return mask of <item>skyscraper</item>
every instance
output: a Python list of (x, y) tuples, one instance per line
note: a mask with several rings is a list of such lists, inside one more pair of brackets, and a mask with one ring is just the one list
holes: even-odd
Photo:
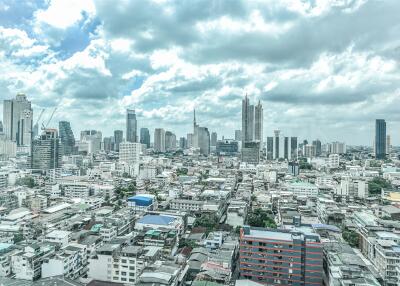
[(15, 99), (8, 100), (4, 100), (3, 107), (3, 117), (4, 131), (6, 138), (11, 140), (16, 141), (18, 146), (30, 146), (32, 139), (32, 131), (33, 125), (32, 121), (33, 117), (33, 111), (31, 107), (31, 102), (27, 100), (26, 95), (21, 93), (17, 94)]
[(196, 117), (195, 108), (193, 111), (193, 130), (192, 143), (192, 147), (197, 148), (198, 146), (198, 134), (197, 130), (199, 126), (196, 121)]
[(260, 146), (262, 147), (263, 143), (263, 105), (262, 107), (260, 100), (255, 108), (254, 134), (254, 140), (260, 142)]
[(316, 141), (315, 139), (312, 143), (313, 146), (315, 146), (315, 154), (317, 157), (321, 155), (322, 151), (322, 145), (320, 140), (318, 138)]
[(137, 123), (135, 110), (127, 109), (126, 126), (127, 129), (126, 134), (126, 141), (129, 142), (138, 142), (137, 135)]
[(210, 145), (211, 141), (210, 134), (208, 128), (199, 126), (196, 121), (196, 116), (195, 111), (194, 109), (193, 126), (193, 133), (194, 131), (192, 138), (192, 147), (201, 149), (200, 150), (200, 154), (207, 156), (210, 154)]
[(235, 141), (239, 141), (243, 140), (241, 139), (242, 137), (242, 131), (240, 130), (235, 130)]
[(141, 144), (145, 144), (147, 148), (150, 148), (150, 133), (148, 128), (141, 128), (140, 131), (140, 142)]
[(253, 133), (254, 127), (252, 126), (254, 121), (254, 106), (250, 105), (250, 102), (248, 97), (247, 94), (246, 95), (242, 102), (242, 145), (243, 147), (245, 142), (251, 142), (253, 139)]
[(123, 141), (120, 145), (119, 160), (120, 162), (124, 162), (128, 165), (128, 169), (125, 169), (127, 173), (131, 174), (130, 175), (136, 176), (140, 173), (139, 172), (140, 154), (142, 146), (140, 143), (124, 142)]
[(187, 136), (187, 148), (192, 148), (193, 146), (194, 137), (193, 139), (194, 136), (193, 133), (188, 133)]
[(123, 141), (123, 131), (121, 130), (115, 130), (114, 133), (114, 151), (119, 152), (119, 147), (120, 145)]
[(165, 152), (165, 130), (161, 128), (156, 128), (154, 132), (154, 150), (157, 152)]
[(210, 154), (210, 134), (207, 127), (197, 127), (197, 146), (200, 150), (200, 154), (207, 156)]
[(212, 132), (211, 135), (211, 146), (216, 146), (217, 140), (217, 134), (216, 132)]
[(386, 158), (386, 123), (384, 119), (376, 119), (375, 130), (375, 157), (378, 159), (382, 159)]
[(110, 152), (112, 149), (113, 142), (113, 138), (112, 136), (110, 137), (104, 137), (103, 140), (103, 150), (106, 152)]
[(60, 138), (58, 137), (58, 133), (56, 129), (45, 129), (40, 137), (34, 139), (32, 143), (31, 150), (30, 163), (31, 169), (37, 169), (44, 170), (55, 169), (61, 167), (61, 149)]
[(65, 155), (70, 155), (74, 152), (75, 144), (75, 140), (73, 132), (70, 125), (70, 122), (66, 121), (60, 121), (59, 124), (59, 135), (61, 143), (62, 148), (62, 154)]
[(179, 144), (179, 148), (182, 149), (186, 149), (187, 147), (187, 139), (184, 137), (180, 137)]
[(102, 132), (97, 130), (83, 130), (85, 131), (81, 131), (80, 138), (81, 143), (86, 142), (88, 146), (88, 153), (95, 153), (100, 150), (101, 150), (102, 136)]
[(166, 151), (171, 151), (176, 149), (176, 135), (170, 131), (166, 131), (165, 134), (165, 147)]

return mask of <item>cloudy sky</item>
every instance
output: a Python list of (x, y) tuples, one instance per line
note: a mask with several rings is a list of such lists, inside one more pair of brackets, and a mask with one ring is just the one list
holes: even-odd
[(264, 106), (264, 132), (266, 136), (278, 128), (286, 135), (295, 135), (307, 139), (319, 138), (323, 141), (342, 140), (350, 144), (372, 145), (375, 118), (385, 118), (394, 144), (400, 144), (400, 0), (305, 0), (223, 1), (197, 0), (183, 1), (165, 0), (139, 1), (118, 0), (52, 0), (38, 1), (0, 0), (0, 100), (12, 97), (18, 92), (25, 92), (32, 101), (36, 118), (42, 108), (47, 108), (43, 117), (46, 121), (53, 108), (59, 107), (53, 120), (53, 126), (60, 120), (70, 120), (75, 132), (88, 128), (101, 130), (108, 136), (115, 129), (125, 129), (125, 108), (133, 108), (137, 110), (139, 127), (163, 127), (181, 136), (191, 131), (192, 111), (195, 107), (199, 124), (230, 138), (241, 125), (241, 100), (246, 92), (253, 101), (261, 100)]

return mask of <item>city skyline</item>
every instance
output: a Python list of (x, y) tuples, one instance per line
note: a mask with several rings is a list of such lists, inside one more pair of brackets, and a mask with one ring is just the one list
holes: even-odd
[[(276, 1), (257, 2), (237, 1), (234, 6), (219, 2), (185, 4), (173, 1), (167, 5), (153, 1), (126, 2), (118, 13), (105, 1), (77, 1), (67, 10), (65, 1), (34, 2), (30, 4), (5, 1), (0, 8), (0, 43), (3, 77), (0, 83), (1, 101), (13, 97), (19, 92), (25, 93), (31, 100), (35, 121), (42, 108), (47, 109), (43, 119), (49, 118), (52, 108), (58, 107), (52, 125), (59, 121), (69, 121), (76, 135), (83, 122), (86, 129), (101, 129), (104, 134), (111, 135), (114, 129), (125, 130), (125, 109), (136, 109), (139, 127), (172, 129), (179, 138), (190, 130), (193, 107), (202, 119), (202, 125), (226, 138), (234, 138), (233, 130), (240, 128), (240, 103), (245, 92), (254, 103), (261, 99), (264, 106), (264, 139), (278, 129), (302, 138), (318, 138), (323, 141), (341, 140), (353, 144), (373, 145), (374, 119), (385, 118), (393, 146), (400, 143), (400, 120), (396, 106), (400, 104), (398, 84), (399, 74), (396, 40), (399, 35), (397, 14), (399, 2), (393, 1), (354, 1), (331, 4), (327, 2), (300, 6), (298, 1), (287, 3)], [(131, 19), (136, 11), (143, 16), (139, 19)], [(155, 14), (161, 15), (156, 22), (151, 16)], [(303, 37), (309, 39), (308, 46), (302, 41)]]

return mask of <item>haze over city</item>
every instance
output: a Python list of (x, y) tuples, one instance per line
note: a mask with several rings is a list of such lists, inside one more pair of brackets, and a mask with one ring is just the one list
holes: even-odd
[(374, 118), (386, 118), (394, 146), (399, 143), (400, 119), (398, 109), (400, 105), (399, 86), (399, 50), (400, 24), (398, 20), (399, 2), (395, 1), (126, 1), (120, 1), (118, 9), (114, 9), (114, 1), (5, 1), (0, 2), (0, 100), (11, 98), (18, 92), (26, 93), (31, 100), (36, 120), (42, 108), (46, 108), (43, 120), (49, 118), (53, 108), (58, 107), (53, 122), (68, 120), (76, 134), (83, 124), (87, 129), (98, 129), (108, 136), (116, 129), (123, 129), (126, 108), (136, 109), (139, 127), (172, 129), (179, 137), (191, 131), (192, 111), (196, 108), (199, 122), (226, 138), (234, 138), (234, 129), (240, 129), (241, 100), (246, 93), (252, 100), (264, 102), (264, 134), (271, 135), (275, 129), (303, 138), (319, 138), (324, 141), (340, 140), (352, 144), (373, 146)]

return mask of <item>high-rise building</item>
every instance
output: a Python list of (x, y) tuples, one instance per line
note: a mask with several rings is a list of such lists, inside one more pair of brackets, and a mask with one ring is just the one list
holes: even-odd
[(226, 139), (224, 140), (218, 140), (217, 142), (216, 149), (216, 153), (219, 155), (237, 155), (237, 154), (239, 151), (239, 142), (235, 140)]
[(303, 146), (303, 155), (308, 158), (312, 158), (316, 157), (316, 145), (312, 145), (308, 144)]
[(217, 134), (216, 132), (212, 132), (211, 135), (211, 146), (216, 146), (217, 140), (218, 140), (217, 138)]
[(114, 138), (111, 136), (109, 137), (104, 137), (103, 140), (103, 149), (105, 152), (109, 152), (112, 151), (113, 143)]
[(258, 164), (260, 159), (260, 142), (257, 142), (253, 141), (251, 142), (245, 142), (243, 147), (242, 145), (241, 158), (242, 162), (244, 162), (252, 164)]
[(6, 160), (10, 158), (11, 157), (16, 157), (16, 151), (17, 145), (16, 147), (16, 142), (6, 138), (5, 134), (0, 134), (0, 160)]
[(332, 142), (327, 144), (327, 152), (330, 154), (345, 154), (346, 152), (346, 144), (342, 142)]
[(150, 148), (150, 133), (148, 128), (141, 128), (140, 131), (140, 143), (145, 144), (147, 148)]
[(137, 123), (135, 110), (129, 109), (127, 109), (126, 124), (126, 129), (127, 127), (126, 134), (126, 141), (129, 142), (138, 142), (137, 133)]
[(274, 151), (274, 137), (269, 136), (268, 138), (267, 136), (266, 153), (267, 160), (273, 160), (274, 156), (273, 149)]
[(156, 128), (154, 132), (154, 150), (157, 152), (165, 152), (165, 130), (161, 128)]
[(386, 154), (389, 155), (391, 154), (391, 136), (389, 135), (387, 135), (386, 140)]
[(244, 226), (240, 233), (239, 269), (241, 277), (270, 285), (322, 285), (323, 269), (323, 246), (319, 235), (312, 230), (311, 227), (303, 226), (298, 228), (294, 227), (290, 229), (267, 229), (255, 227)]
[(90, 153), (95, 153), (101, 150), (102, 136), (102, 132), (97, 130), (83, 130), (85, 131), (81, 131), (80, 138), (81, 143), (86, 142), (88, 146), (88, 148), (87, 152)]
[(200, 154), (207, 156), (210, 154), (210, 147), (211, 141), (210, 134), (208, 128), (199, 126), (196, 121), (196, 116), (195, 111), (194, 109), (193, 126), (192, 147), (201, 149), (200, 150)]
[(115, 130), (114, 133), (114, 151), (119, 152), (119, 147), (120, 145), (123, 141), (123, 131), (121, 130)]
[(45, 129), (39, 137), (34, 139), (32, 143), (31, 150), (30, 163), (31, 169), (35, 169), (46, 170), (60, 168), (61, 166), (61, 147), (60, 138), (58, 137), (58, 133), (56, 129)]
[(210, 154), (210, 134), (207, 127), (197, 127), (197, 146), (200, 150), (200, 154), (207, 156)]
[(59, 124), (59, 135), (61, 143), (62, 149), (62, 154), (65, 155), (70, 155), (74, 153), (75, 144), (75, 140), (73, 132), (71, 128), (70, 122), (66, 121), (60, 121)]
[(182, 149), (186, 149), (187, 147), (187, 139), (184, 137), (180, 137), (179, 142), (179, 148)]
[(31, 102), (27, 100), (26, 95), (21, 93), (17, 94), (15, 99), (8, 100), (4, 100), (3, 105), (3, 117), (4, 131), (6, 138), (16, 142), (18, 146), (30, 146), (32, 141), (33, 115), (33, 111), (31, 107)]
[(386, 123), (384, 119), (376, 119), (375, 130), (375, 157), (378, 159), (382, 159), (386, 158)]
[(139, 172), (140, 155), (142, 147), (142, 143), (137, 143), (129, 142), (125, 141), (120, 144), (119, 159), (120, 162), (123, 162), (127, 164), (129, 168), (129, 173), (134, 176), (137, 176)]
[(245, 99), (243, 99), (242, 104), (242, 146), (244, 146), (244, 143), (253, 141), (254, 131), (254, 106), (250, 104), (249, 98), (248, 98), (246, 93)]
[(315, 146), (315, 154), (317, 157), (321, 156), (322, 152), (322, 145), (320, 140), (319, 139), (315, 139), (317, 140), (312, 141), (312, 145)]
[(198, 148), (198, 130), (197, 130), (199, 126), (196, 121), (196, 117), (195, 108), (193, 111), (193, 130), (192, 143), (192, 147), (197, 148)]
[(194, 137), (193, 139), (194, 135), (193, 133), (188, 133), (187, 136), (187, 148), (191, 148), (194, 147), (193, 145)]
[(260, 144), (261, 148), (263, 145), (263, 108), (260, 101), (259, 101), (257, 105), (256, 107), (255, 105), (255, 117), (254, 136), (254, 140), (261, 143)]
[(297, 137), (283, 137), (280, 132), (280, 130), (274, 130), (274, 136), (267, 137), (266, 155), (268, 160), (279, 159), (285, 159), (289, 160), (297, 158)]
[(166, 151), (171, 151), (176, 149), (176, 135), (170, 131), (166, 131), (165, 134), (165, 147)]
[(241, 141), (242, 139), (242, 131), (240, 130), (235, 130), (235, 141)]

